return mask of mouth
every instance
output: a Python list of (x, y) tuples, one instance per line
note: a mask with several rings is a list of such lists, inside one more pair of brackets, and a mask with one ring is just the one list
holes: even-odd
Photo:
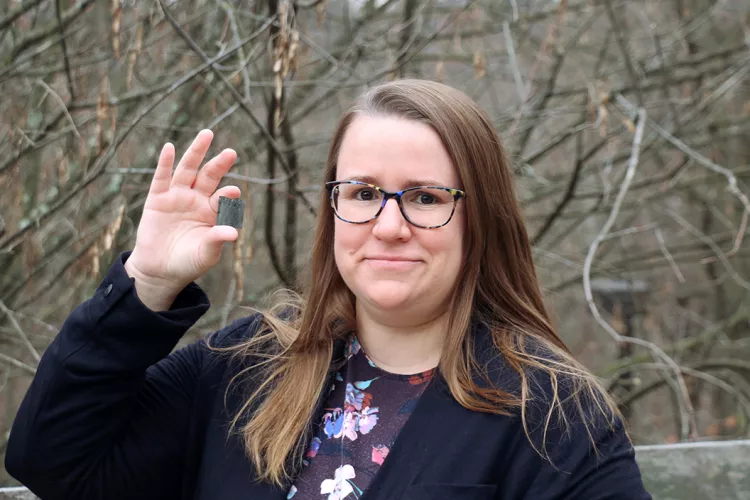
[(391, 269), (396, 270), (404, 270), (414, 266), (422, 262), (421, 260), (396, 257), (370, 257), (363, 260), (372, 267), (383, 270)]

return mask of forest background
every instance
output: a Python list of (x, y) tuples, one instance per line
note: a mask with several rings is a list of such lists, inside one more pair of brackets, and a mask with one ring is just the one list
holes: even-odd
[[(510, 155), (542, 285), (562, 336), (579, 359), (600, 376), (617, 398), (638, 444), (746, 437), (750, 431), (750, 253), (744, 242), (750, 211), (750, 95), (750, 0), (7, 0), (0, 5), (0, 458), (4, 451), (15, 413), (42, 353), (74, 306), (90, 296), (117, 254), (131, 247), (159, 147), (171, 140), (181, 152), (200, 128), (215, 131), (214, 153), (231, 146), (240, 156), (227, 181), (241, 186), (246, 204), (245, 224), (237, 243), (226, 248), (219, 266), (201, 280), (214, 306), (183, 341), (190, 342), (263, 304), (278, 287), (293, 287), (307, 260), (327, 147), (339, 114), (368, 86), (404, 76), (434, 79), (464, 90), (488, 111)], [(14, 482), (0, 469), (0, 486)]]

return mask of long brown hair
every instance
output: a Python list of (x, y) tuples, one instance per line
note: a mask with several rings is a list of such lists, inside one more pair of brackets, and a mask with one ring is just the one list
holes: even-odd
[[(572, 400), (574, 409), (581, 412), (599, 411), (612, 426), (618, 410), (594, 377), (581, 365), (575, 361), (556, 332), (544, 304), (535, 271), (530, 244), (514, 188), (510, 166), (496, 132), (486, 114), (464, 93), (439, 83), (417, 80), (399, 80), (375, 87), (363, 95), (341, 119), (333, 138), (326, 166), (325, 181), (335, 180), (338, 154), (347, 128), (358, 115), (396, 117), (426, 123), (437, 132), (454, 164), (466, 193), (466, 259), (450, 300), (448, 327), (438, 370), (456, 400), (469, 410), (507, 415), (520, 414), (530, 440), (527, 405), (540, 393), (531, 373), (544, 374), (553, 391), (543, 423), (545, 430), (554, 416), (564, 421), (563, 398)], [(322, 188), (308, 277), (301, 296), (291, 295), (263, 315), (263, 332), (230, 350), (241, 359), (253, 359), (235, 380), (249, 376), (258, 381), (233, 421), (233, 426), (243, 437), (247, 454), (254, 463), (261, 478), (283, 485), (301, 461), (305, 440), (330, 367), (334, 341), (345, 337), (355, 326), (355, 298), (340, 276), (333, 255), (334, 221), (326, 191)], [(494, 386), (475, 356), (471, 324), (481, 324), (488, 332), (497, 354), (519, 375), (520, 387), (516, 391)], [(531, 444), (544, 455), (544, 442)], [(563, 382), (567, 389), (558, 391)]]

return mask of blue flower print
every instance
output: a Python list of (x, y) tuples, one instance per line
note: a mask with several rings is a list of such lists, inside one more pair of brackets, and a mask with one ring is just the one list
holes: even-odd
[(314, 458), (317, 454), (320, 448), (321, 442), (320, 438), (316, 437), (312, 439), (312, 441), (308, 450), (305, 456), (305, 457), (310, 458)]
[(340, 409), (336, 409), (331, 412), (327, 412), (324, 416), (324, 431), (329, 439), (339, 435), (342, 429), (344, 421), (344, 414)]
[(361, 346), (356, 335), (352, 335), (352, 336), (346, 347), (345, 356), (348, 359), (357, 354), (361, 350)]

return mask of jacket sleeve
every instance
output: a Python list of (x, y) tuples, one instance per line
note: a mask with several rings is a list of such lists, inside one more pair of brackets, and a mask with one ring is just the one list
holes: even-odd
[(156, 313), (144, 306), (135, 293), (134, 282), (123, 269), (127, 252), (118, 258), (91, 299), (78, 306), (66, 320), (60, 332), (44, 354), (32, 383), (20, 407), (11, 432), (6, 455), (6, 470), (43, 499), (179, 498), (185, 455), (186, 438), (190, 422), (191, 403), (206, 351), (205, 343), (197, 342), (170, 355), (180, 338), (209, 307), (209, 300), (197, 285), (191, 284), (182, 291), (169, 311)]
[(523, 498), (538, 500), (651, 500), (651, 496), (644, 487), (639, 468), (635, 460), (634, 449), (619, 419), (612, 430), (604, 423), (593, 428), (591, 438), (582, 422), (574, 423), (567, 429), (560, 428), (548, 430), (547, 447), (548, 456), (535, 456), (535, 475)]
[(565, 376), (560, 377), (555, 387), (559, 392), (561, 404), (550, 413), (553, 389), (548, 376), (536, 376), (534, 380), (541, 396), (528, 406), (530, 441), (537, 449), (531, 451), (532, 458), (526, 461), (528, 482), (523, 493), (518, 498), (541, 500), (651, 500), (651, 496), (644, 487), (640, 471), (635, 459), (634, 449), (619, 416), (613, 415), (604, 402), (576, 386)]

